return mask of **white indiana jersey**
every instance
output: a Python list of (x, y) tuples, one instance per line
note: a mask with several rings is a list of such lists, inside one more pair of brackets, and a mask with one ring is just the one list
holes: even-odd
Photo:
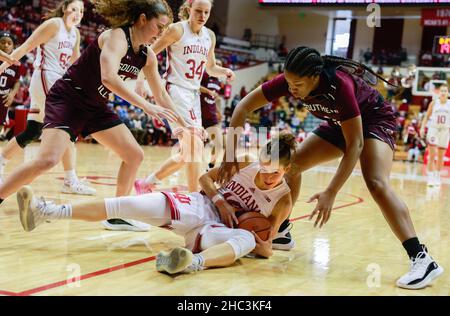
[(183, 28), (183, 35), (181, 39), (167, 48), (168, 57), (167, 60), (167, 71), (164, 77), (168, 83), (174, 84), (190, 90), (199, 90), (201, 85), (201, 80), (203, 76), (211, 47), (212, 41), (209, 31), (206, 27), (202, 28), (199, 34), (193, 33), (189, 25), (188, 21), (179, 22)]
[(225, 186), (219, 189), (219, 191), (230, 205), (236, 208), (240, 211), (252, 211), (259, 212), (266, 217), (270, 216), (275, 206), (282, 197), (290, 192), (290, 189), (285, 179), (283, 178), (282, 183), (276, 187), (270, 190), (262, 190), (257, 187), (255, 183), (255, 178), (259, 171), (259, 163), (252, 163), (252, 164), (241, 170), (236, 174), (232, 178)]
[(59, 30), (57, 34), (46, 43), (39, 46), (37, 52), (36, 59), (34, 63), (34, 67), (36, 70), (40, 70), (56, 72), (62, 76), (66, 71), (70, 65), (69, 62), (74, 50), (77, 40), (77, 29), (74, 27), (68, 32), (65, 26), (62, 18), (55, 18), (59, 24)]
[(430, 119), (429, 127), (438, 128), (450, 128), (450, 100), (447, 100), (447, 102), (443, 104), (441, 103), (440, 99), (436, 99), (434, 104), (432, 113)]

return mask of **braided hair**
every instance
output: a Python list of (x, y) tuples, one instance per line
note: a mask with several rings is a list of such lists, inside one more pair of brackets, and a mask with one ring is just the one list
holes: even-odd
[(329, 55), (321, 56), (319, 52), (315, 49), (303, 46), (299, 46), (289, 52), (285, 62), (285, 70), (301, 77), (307, 76), (308, 77), (320, 75), (325, 68), (331, 67), (342, 68), (351, 74), (361, 77), (368, 83), (375, 86), (378, 80), (379, 79), (391, 85), (393, 85), (380, 76), (376, 74), (373, 70), (361, 63), (348, 59), (336, 56)]

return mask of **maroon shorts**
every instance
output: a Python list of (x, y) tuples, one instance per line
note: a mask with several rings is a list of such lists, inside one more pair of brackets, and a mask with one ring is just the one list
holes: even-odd
[[(395, 123), (390, 121), (381, 121), (374, 124), (365, 124), (363, 121), (363, 131), (364, 139), (377, 139), (388, 144), (395, 151)], [(341, 127), (336, 125), (325, 122), (320, 125), (313, 132), (313, 133), (342, 150), (344, 153), (346, 149), (346, 144), (344, 136)]]
[(79, 135), (85, 137), (94, 133), (109, 129), (123, 123), (115, 112), (109, 109), (106, 104), (93, 104), (91, 100), (80, 92), (74, 89), (67, 81), (60, 79), (54, 84), (46, 98), (44, 125), (43, 129), (51, 128), (60, 129), (66, 131), (70, 136), (73, 143)]
[(219, 124), (219, 123), (218, 119), (217, 121), (208, 121), (202, 120), (202, 125), (204, 129), (206, 129), (212, 127), (213, 127)]

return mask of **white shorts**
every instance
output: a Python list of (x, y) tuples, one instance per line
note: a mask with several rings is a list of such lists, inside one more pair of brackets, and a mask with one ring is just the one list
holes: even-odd
[(198, 127), (202, 127), (201, 105), (200, 92), (184, 88), (180, 86), (168, 83), (167, 82), (166, 88), (174, 103), (178, 112), (187, 123), (189, 126)]
[(34, 120), (38, 122), (43, 123), (45, 114), (45, 108), (46, 96), (53, 85), (58, 80), (63, 76), (53, 71), (35, 70), (32, 76), (29, 89), (31, 102), (30, 107), (31, 112), (40, 112), (38, 113), (28, 113), (28, 120)]
[(428, 144), (432, 146), (436, 146), (439, 148), (443, 149), (447, 149), (449, 144), (450, 138), (450, 129), (448, 128), (440, 128), (430, 127), (428, 130), (427, 136), (427, 140)]
[(164, 193), (169, 202), (171, 212), (172, 222), (171, 226), (174, 233), (184, 236), (186, 245), (187, 248), (195, 252), (202, 250), (200, 244), (201, 236), (210, 231), (216, 228), (226, 228), (226, 224), (221, 223), (219, 215), (211, 201), (205, 196), (199, 193), (189, 193), (188, 195), (169, 192)]

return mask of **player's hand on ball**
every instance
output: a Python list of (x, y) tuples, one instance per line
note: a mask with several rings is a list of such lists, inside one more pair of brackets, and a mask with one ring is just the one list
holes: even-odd
[(176, 114), (170, 110), (157, 105), (149, 105), (145, 110), (146, 113), (151, 116), (156, 118), (162, 122), (165, 118), (166, 119), (170, 122), (175, 122), (179, 119), (178, 118)]
[(222, 223), (224, 223), (227, 227), (232, 228), (234, 227), (235, 222), (236, 226), (240, 223), (239, 222), (236, 216), (236, 211), (229, 203), (224, 200), (219, 200), (215, 204), (219, 211), (220, 216)]
[(320, 228), (322, 228), (324, 224), (326, 224), (330, 218), (333, 206), (335, 199), (335, 194), (328, 191), (326, 191), (313, 195), (307, 203), (310, 203), (317, 200), (317, 204), (314, 210), (310, 215), (309, 220), (312, 220), (317, 214), (317, 218), (313, 227), (317, 227), (320, 222)]

